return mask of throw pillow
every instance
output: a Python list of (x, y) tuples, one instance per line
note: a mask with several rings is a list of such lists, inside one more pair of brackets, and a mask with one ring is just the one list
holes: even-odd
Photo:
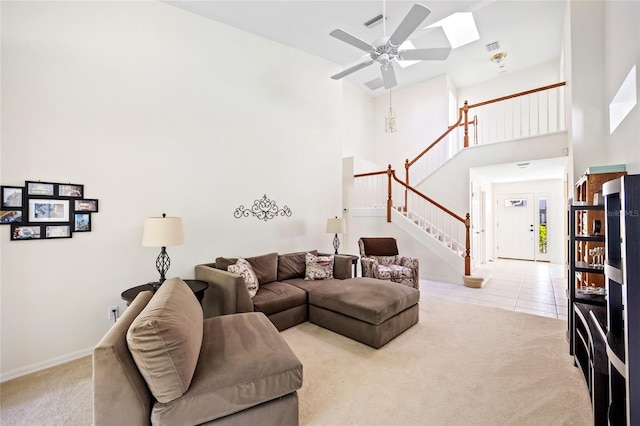
[(203, 339), (203, 310), (193, 292), (185, 282), (178, 278), (173, 278), (165, 281), (146, 306), (129, 327), (126, 338), (129, 350), (139, 371), (155, 398), (163, 404), (178, 398), (188, 390), (195, 371)]
[(280, 281), (297, 278), (305, 278), (306, 262), (306, 253), (310, 253), (317, 256), (317, 250), (312, 251), (304, 252), (300, 252), (278, 255), (278, 259), (277, 280)]
[(326, 256), (316, 256), (310, 253), (306, 253), (305, 258), (306, 267), (305, 272), (305, 280), (316, 280), (329, 279), (333, 278), (333, 273), (334, 255)]
[(252, 298), (256, 295), (258, 288), (258, 279), (256, 274), (251, 266), (248, 261), (243, 258), (239, 258), (235, 265), (228, 265), (228, 271), (242, 276), (247, 287), (249, 294), (250, 298)]

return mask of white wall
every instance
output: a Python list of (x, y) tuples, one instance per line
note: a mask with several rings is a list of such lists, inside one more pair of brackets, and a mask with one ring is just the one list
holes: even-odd
[[(342, 85), (328, 78), (339, 66), (159, 2), (2, 2), (2, 77), (1, 184), (22, 185), (26, 179), (84, 184), (86, 196), (100, 199), (100, 212), (93, 215), (93, 231), (62, 240), (9, 242), (9, 226), (0, 227), (1, 261), (1, 372), (4, 379), (87, 353), (110, 326), (106, 310), (113, 305), (125, 306), (119, 295), (127, 288), (156, 279), (155, 259), (160, 249), (140, 247), (143, 217), (162, 214), (183, 216), (187, 244), (168, 248), (172, 262), (168, 276), (193, 277), (194, 264), (211, 261), (218, 255), (254, 255), (272, 251), (281, 252), (310, 249), (331, 250), (331, 239), (325, 232), (326, 218), (341, 214), (341, 174), (344, 134)], [(294, 215), (264, 222), (253, 218), (234, 219), (234, 210), (241, 205), (247, 207), (265, 194), (281, 207), (287, 205)]]
[(570, 39), (568, 44), (569, 50), (566, 63), (568, 72), (564, 73), (571, 88), (572, 106), (572, 124), (569, 129), (572, 146), (574, 176), (573, 180), (574, 184), (588, 167), (607, 164), (607, 146), (604, 142), (607, 136), (607, 124), (606, 120), (607, 110), (603, 87), (605, 79), (604, 68), (604, 44), (605, 40), (604, 25), (604, 1), (571, 1), (569, 10), (570, 18)]
[[(606, 36), (605, 43), (605, 88), (604, 100), (607, 108), (623, 81), (633, 66), (636, 65), (636, 99), (640, 103), (640, 30), (637, 25), (640, 20), (640, 2), (627, 2), (614, 1), (605, 3), (605, 19), (604, 23)], [(631, 112), (621, 123), (613, 133), (607, 137), (607, 159), (609, 164), (626, 164), (628, 172), (634, 174), (640, 173), (640, 105), (637, 104)], [(607, 112), (606, 128), (609, 129)]]
[(463, 106), (465, 99), (471, 105), (477, 103), (520, 92), (561, 82), (560, 77), (560, 65), (558, 59), (527, 69), (518, 72), (508, 73), (498, 76), (491, 80), (474, 85), (458, 88), (458, 102), (460, 107)]
[(376, 158), (369, 159), (386, 166), (390, 163), (396, 171), (398, 178), (404, 180), (405, 174), (405, 159), (411, 161), (442, 134), (447, 130), (448, 122), (448, 80), (446, 74), (402, 89), (392, 91), (392, 105), (395, 113), (398, 130), (394, 133), (385, 133), (384, 123), (389, 107), (389, 94), (374, 98), (374, 121), (373, 125), (375, 142), (375, 152)]
[(351, 83), (345, 80), (341, 80), (343, 87), (343, 104), (344, 136), (343, 157), (355, 157), (366, 160), (373, 161), (376, 159), (374, 143), (375, 139), (374, 135), (378, 129), (374, 129), (374, 120), (373, 99), (367, 94)]

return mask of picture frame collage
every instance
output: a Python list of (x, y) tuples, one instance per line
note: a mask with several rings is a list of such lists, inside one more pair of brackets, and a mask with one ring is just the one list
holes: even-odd
[(29, 240), (71, 238), (75, 232), (92, 232), (92, 213), (98, 213), (98, 199), (84, 197), (84, 185), (80, 184), (33, 181), (25, 181), (25, 186), (0, 185), (0, 225), (11, 225), (10, 240)]

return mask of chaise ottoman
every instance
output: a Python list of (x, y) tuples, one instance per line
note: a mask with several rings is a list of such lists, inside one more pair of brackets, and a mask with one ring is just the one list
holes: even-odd
[(388, 281), (361, 277), (344, 280), (337, 284), (318, 287), (310, 291), (308, 296), (309, 310), (309, 321), (315, 324), (378, 349), (418, 322), (419, 314), (419, 291), (413, 288)]

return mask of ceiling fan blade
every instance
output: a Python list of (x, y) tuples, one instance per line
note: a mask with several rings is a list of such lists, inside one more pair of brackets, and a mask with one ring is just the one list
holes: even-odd
[(394, 46), (400, 46), (417, 28), (426, 18), (431, 12), (431, 10), (424, 6), (419, 4), (415, 4), (389, 39), (389, 43)]
[(451, 51), (450, 46), (445, 48), (435, 48), (413, 49), (408, 50), (400, 51), (398, 53), (397, 59), (402, 60), (445, 60), (449, 55)]
[(385, 65), (381, 65), (382, 76), (384, 84), (385, 89), (389, 89), (397, 85), (397, 82), (394, 69), (391, 63)]
[(381, 77), (377, 77), (377, 78), (367, 82), (364, 84), (371, 90), (376, 90), (380, 88), (384, 85), (383, 81)]
[(336, 29), (331, 32), (330, 35), (353, 46), (366, 52), (371, 52), (375, 48), (370, 44), (365, 42), (352, 35), (347, 33), (340, 29)]
[(331, 78), (335, 80), (341, 79), (342, 78), (354, 72), (366, 67), (370, 65), (374, 62), (373, 60), (370, 60), (366, 61), (351, 67), (339, 73), (332, 76)]

